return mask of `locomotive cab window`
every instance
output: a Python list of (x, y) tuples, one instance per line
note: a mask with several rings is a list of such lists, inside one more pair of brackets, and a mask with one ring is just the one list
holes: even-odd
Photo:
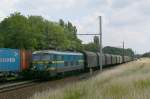
[(42, 53), (41, 60), (46, 61), (50, 61), (51, 59), (50, 55), (46, 53), (44, 53), (43, 55)]
[(35, 61), (40, 61), (41, 58), (40, 54), (33, 54), (32, 60)]

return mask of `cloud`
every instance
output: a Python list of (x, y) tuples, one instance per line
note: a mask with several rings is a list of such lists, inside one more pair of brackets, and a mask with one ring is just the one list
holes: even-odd
[(140, 0), (107, 0), (107, 1), (109, 5), (110, 6), (114, 9), (121, 9), (129, 6), (130, 5), (134, 4)]
[(1, 19), (7, 16), (11, 13), (14, 12), (15, 8), (15, 6), (14, 5), (20, 0), (1, 0), (0, 7), (0, 20), (3, 20)]
[(64, 18), (69, 20), (71, 19), (68, 19), (73, 17), (73, 18), (77, 16), (81, 16), (82, 15), (81, 11), (85, 9), (87, 4), (86, 0), (58, 0), (32, 0), (32, 2), (29, 0), (22, 0), (16, 4), (16, 9), (24, 14), (42, 15), (43, 16), (49, 19), (56, 20), (59, 18), (63, 18), (64, 20)]
[(18, 9), (19, 8), (24, 8), (22, 9), (29, 8), (32, 10), (38, 10), (36, 11), (41, 10), (48, 10), (49, 7), (49, 10), (56, 9), (54, 10), (59, 10), (63, 8), (64, 9), (70, 8), (75, 6), (77, 2), (74, 0), (41, 0), (43, 1), (39, 0), (35, 0), (35, 2), (31, 2), (30, 0), (23, 0), (17, 4)]

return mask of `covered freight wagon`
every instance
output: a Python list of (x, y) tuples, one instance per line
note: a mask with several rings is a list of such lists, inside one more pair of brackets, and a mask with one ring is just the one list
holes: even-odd
[(112, 65), (113, 65), (117, 63), (116, 59), (117, 61), (117, 59), (116, 55), (111, 55), (111, 59), (112, 63), (111, 61)]
[(111, 65), (112, 63), (112, 59), (110, 54), (105, 54), (105, 65)]
[(97, 55), (96, 53), (87, 51), (83, 51), (85, 59), (85, 68), (93, 68), (98, 66), (98, 62)]
[(0, 51), (0, 70), (1, 74), (3, 72), (19, 72), (28, 68), (30, 64), (31, 56), (32, 55), (30, 51), (21, 50), (17, 49), (1, 48)]
[[(100, 53), (97, 52), (97, 55), (98, 59), (97, 57), (98, 61), (98, 66), (100, 66), (100, 60), (101, 56)], [(105, 63), (105, 57), (103, 53), (102, 58), (102, 64), (104, 67)]]

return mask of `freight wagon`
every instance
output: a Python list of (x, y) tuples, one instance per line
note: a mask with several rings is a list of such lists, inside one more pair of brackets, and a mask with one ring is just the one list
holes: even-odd
[(1, 76), (4, 75), (8, 74), (12, 74), (17, 73), (29, 68), (29, 66), (31, 62), (31, 55), (32, 55), (31, 51), (28, 51), (16, 49), (2, 48), (0, 50), (0, 72)]

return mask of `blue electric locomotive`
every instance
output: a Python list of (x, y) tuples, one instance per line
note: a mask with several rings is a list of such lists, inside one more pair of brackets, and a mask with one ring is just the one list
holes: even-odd
[(37, 51), (33, 52), (32, 61), (33, 65), (33, 69), (36, 70), (37, 70), (41, 72), (47, 72), (51, 75), (56, 75), (57, 73), (61, 73), (69, 71), (79, 70), (83, 70), (84, 68), (84, 58), (82, 53), (74, 52), (65, 52), (55, 51), (49, 50), (46, 50), (42, 51)]

